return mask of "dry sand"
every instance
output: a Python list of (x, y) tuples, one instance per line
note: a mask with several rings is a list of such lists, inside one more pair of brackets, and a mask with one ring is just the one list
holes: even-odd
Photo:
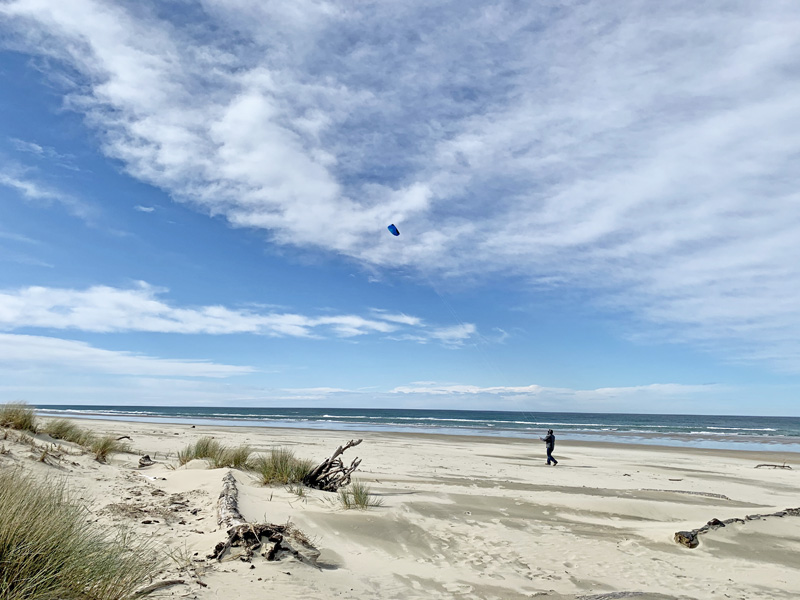
[[(125, 525), (174, 555), (194, 558), (203, 586), (169, 558), (154, 580), (183, 578), (187, 583), (159, 590), (151, 597), (162, 598), (417, 598), (509, 599), (538, 597), (552, 599), (676, 598), (800, 599), (800, 517), (777, 517), (734, 524), (701, 536), (700, 546), (690, 550), (673, 541), (675, 531), (695, 529), (713, 518), (726, 519), (800, 506), (800, 462), (797, 454), (697, 450), (634, 445), (557, 443), (558, 467), (545, 466), (543, 443), (515, 439), (430, 435), (176, 425), (81, 420), (76, 423), (95, 432), (131, 436), (135, 454), (117, 454), (105, 465), (77, 453), (63, 457), (54, 467), (37, 461), (37, 454), (10, 440), (5, 441), (0, 468), (17, 465), (45, 477), (63, 476), (99, 522)], [(218, 564), (203, 559), (226, 535), (217, 528), (215, 507), (225, 469), (210, 470), (202, 460), (177, 468), (176, 453), (206, 434), (228, 445), (249, 444), (257, 453), (288, 446), (300, 457), (319, 462), (352, 436), (364, 438), (363, 444), (346, 452), (345, 459), (363, 458), (357, 478), (368, 484), (384, 506), (364, 511), (341, 509), (336, 495), (309, 489), (304, 499), (281, 486), (263, 487), (248, 473), (236, 471), (242, 514), (253, 522), (294, 523), (322, 550), (317, 568), (288, 557), (272, 563), (257, 555), (251, 564), (233, 558)], [(758, 464), (787, 461), (794, 469), (753, 468)], [(139, 470), (138, 457), (146, 452), (159, 463)]]

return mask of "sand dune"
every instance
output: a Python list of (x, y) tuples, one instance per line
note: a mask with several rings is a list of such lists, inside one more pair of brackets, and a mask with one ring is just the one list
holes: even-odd
[[(542, 443), (513, 439), (374, 433), (357, 434), (365, 441), (347, 454), (364, 459), (358, 475), (384, 503), (367, 511), (342, 510), (335, 494), (309, 490), (303, 499), (282, 486), (263, 487), (249, 473), (236, 471), (242, 514), (254, 521), (294, 524), (312, 539), (321, 552), (317, 568), (288, 557), (278, 562), (226, 560), (218, 564), (203, 559), (225, 535), (216, 525), (215, 504), (226, 469), (208, 469), (204, 460), (176, 468), (176, 453), (202, 436), (211, 435), (228, 445), (250, 444), (257, 453), (277, 446), (292, 448), (298, 456), (320, 461), (354, 434), (347, 432), (79, 421), (81, 426), (103, 433), (130, 435), (136, 454), (116, 454), (106, 466), (85, 455), (69, 455), (55, 467), (37, 462), (23, 446), (6, 441), (7, 454), (0, 455), (0, 466), (18, 465), (42, 476), (63, 475), (97, 521), (131, 526), (137, 535), (153, 539), (154, 549), (193, 559), (203, 585), (169, 560), (154, 579), (183, 578), (187, 583), (157, 591), (152, 597), (225, 598), (251, 597), (318, 598), (611, 599), (615, 598), (664, 599), (795, 599), (800, 597), (800, 518), (788, 516), (736, 524), (702, 535), (700, 546), (690, 550), (673, 541), (675, 531), (697, 528), (712, 518), (724, 519), (800, 506), (800, 468), (795, 455), (558, 442), (558, 467), (545, 466)], [(754, 468), (759, 462), (798, 464), (794, 470)], [(138, 456), (147, 453), (159, 462), (139, 470)]]

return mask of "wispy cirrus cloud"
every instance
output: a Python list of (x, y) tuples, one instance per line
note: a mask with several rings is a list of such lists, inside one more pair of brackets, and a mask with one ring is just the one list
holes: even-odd
[(369, 316), (346, 314), (326, 314), (311, 316), (288, 312), (263, 312), (219, 306), (182, 307), (174, 306), (158, 297), (167, 291), (141, 281), (136, 287), (125, 289), (106, 286), (96, 286), (83, 290), (43, 287), (33, 287), (0, 291), (0, 330), (15, 330), (31, 328), (74, 330), (105, 333), (116, 332), (150, 332), (188, 334), (252, 334), (308, 338), (315, 337), (329, 337), (350, 338), (367, 335), (386, 335), (404, 331), (413, 333), (413, 339), (420, 342), (437, 341), (450, 346), (464, 344), (477, 333), (474, 324), (464, 324), (451, 328), (426, 324), (420, 318), (374, 309)]
[[(800, 263), (795, 259), (800, 230), (800, 174), (793, 163), (800, 148), (800, 86), (792, 75), (800, 65), (800, 5), (785, 3), (676, 2), (665, 4), (586, 2), (536, 3), (422, 2), (345, 4), (299, 0), (288, 7), (275, 2), (203, 0), (188, 20), (146, 3), (135, 8), (91, 0), (10, 0), (0, 5), (0, 16), (11, 33), (5, 43), (61, 61), (78, 80), (66, 99), (103, 137), (105, 154), (121, 161), (130, 174), (236, 226), (268, 230), (274, 242), (341, 253), (371, 265), (407, 265), (429, 275), (479, 277), (488, 272), (520, 275), (534, 287), (587, 289), (601, 306), (631, 315), (631, 328), (703, 346), (719, 354), (800, 371), (800, 307)], [(396, 222), (404, 233), (398, 240), (386, 240), (385, 223)]]
[(74, 163), (75, 157), (69, 154), (64, 154), (60, 153), (50, 146), (43, 146), (35, 142), (27, 141), (16, 138), (9, 138), (11, 145), (16, 151), (32, 155), (40, 159), (46, 159), (51, 161), (58, 166), (71, 170), (78, 170)]
[(0, 186), (5, 186), (18, 192), (25, 200), (46, 205), (54, 203), (60, 205), (72, 215), (85, 220), (92, 220), (96, 215), (96, 210), (90, 205), (76, 198), (70, 194), (59, 190), (46, 183), (41, 182), (31, 175), (30, 170), (12, 164), (0, 167)]

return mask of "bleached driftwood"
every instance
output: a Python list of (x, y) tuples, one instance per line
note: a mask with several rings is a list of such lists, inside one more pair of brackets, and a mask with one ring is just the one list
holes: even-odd
[(302, 483), (309, 487), (326, 491), (338, 491), (338, 489), (349, 484), (353, 473), (361, 463), (361, 459), (357, 457), (354, 459), (349, 467), (345, 467), (343, 462), (340, 456), (348, 449), (361, 443), (362, 439), (350, 440), (345, 446), (339, 446), (335, 452), (328, 458), (316, 467), (304, 478)]
[[(244, 552), (239, 558), (244, 561), (250, 561), (255, 550), (261, 549), (261, 554), (268, 560), (278, 560), (281, 553), (288, 553), (304, 562), (315, 565), (320, 553), (301, 532), (289, 523), (282, 525), (263, 523), (249, 523), (238, 510), (238, 490), (235, 478), (230, 470), (223, 478), (223, 487), (218, 500), (218, 525), (226, 530), (228, 537), (225, 541), (218, 543), (208, 557), (220, 561), (231, 547), (244, 547)], [(262, 544), (262, 538), (266, 538), (273, 545)]]

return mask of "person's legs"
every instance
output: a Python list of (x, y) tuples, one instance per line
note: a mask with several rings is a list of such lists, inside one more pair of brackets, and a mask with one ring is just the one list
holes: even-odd
[(550, 449), (547, 449), (547, 463), (545, 463), (549, 466), (551, 462), (551, 461), (555, 462), (555, 459), (552, 457)]

